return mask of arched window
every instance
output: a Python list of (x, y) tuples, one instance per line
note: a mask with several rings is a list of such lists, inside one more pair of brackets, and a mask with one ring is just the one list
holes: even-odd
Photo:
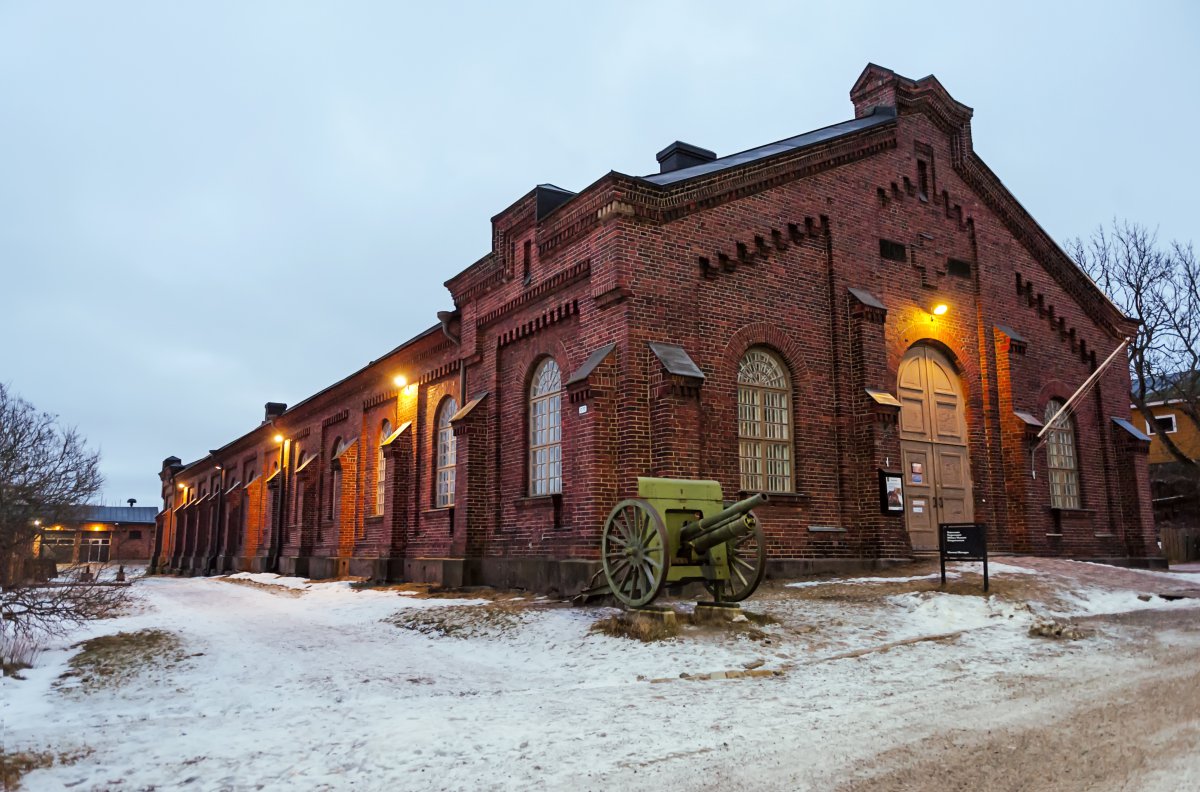
[[(1080, 503), (1077, 458), (1074, 429), (1069, 416), (1064, 415), (1052, 424), (1046, 434), (1047, 462), (1049, 472), (1051, 508), (1077, 509), (1081, 507)], [(1047, 404), (1044, 420), (1048, 423), (1063, 406), (1063, 401), (1054, 399)]]
[(738, 419), (739, 461), (741, 490), (749, 492), (789, 492), (793, 490), (791, 409), (791, 387), (785, 368), (774, 354), (762, 348), (751, 348), (741, 359), (738, 372)]
[(330, 459), (330, 497), (328, 505), (328, 518), (336, 521), (340, 514), (340, 502), (342, 486), (341, 468), (338, 458), (344, 449), (342, 438), (336, 437), (333, 444)]
[(535, 371), (531, 384), (529, 413), (530, 449), (530, 494), (535, 496), (561, 493), (562, 485), (561, 441), (561, 374), (557, 363), (551, 358), (545, 358)]
[(384, 450), (384, 444), (388, 439), (392, 432), (390, 421), (385, 419), (382, 423), (379, 438), (376, 473), (375, 514), (380, 515), (384, 513), (385, 499), (386, 461)]
[(437, 415), (435, 434), (436, 456), (436, 507), (441, 508), (453, 506), (455, 498), (456, 441), (450, 421), (457, 411), (455, 398), (449, 397), (442, 402)]

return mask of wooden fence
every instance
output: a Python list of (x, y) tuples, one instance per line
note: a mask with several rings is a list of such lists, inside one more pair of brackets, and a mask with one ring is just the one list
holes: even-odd
[(1184, 528), (1172, 528), (1162, 527), (1161, 531), (1162, 549), (1168, 561), (1181, 563), (1195, 561), (1200, 561), (1200, 529), (1192, 527)]

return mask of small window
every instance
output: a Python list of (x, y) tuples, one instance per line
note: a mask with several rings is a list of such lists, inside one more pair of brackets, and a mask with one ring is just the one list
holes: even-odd
[(950, 258), (947, 264), (947, 270), (950, 275), (965, 278), (971, 278), (971, 264), (966, 261)]
[(930, 193), (929, 184), (929, 175), (927, 162), (923, 160), (918, 160), (918, 184), (919, 192), (918, 196), (921, 201), (928, 201)]
[(885, 239), (880, 239), (880, 254), (883, 259), (901, 262), (907, 262), (907, 257), (906, 248), (904, 244)]
[(1151, 435), (1160, 433), (1165, 434), (1175, 433), (1177, 430), (1176, 416), (1172, 413), (1167, 415), (1155, 415), (1153, 423), (1147, 423), (1147, 434)]
[(526, 285), (530, 284), (532, 279), (531, 264), (531, 258), (532, 242), (526, 239), (523, 246), (523, 284)]
[(130, 530), (128, 534), (128, 540), (141, 540), (142, 536), (142, 532), (139, 530)]

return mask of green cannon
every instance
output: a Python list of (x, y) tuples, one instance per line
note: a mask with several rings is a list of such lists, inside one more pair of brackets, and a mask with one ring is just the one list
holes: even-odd
[(629, 607), (642, 607), (651, 603), (665, 587), (680, 587), (689, 582), (702, 582), (716, 602), (739, 602), (754, 592), (764, 576), (766, 561), (766, 549), (763, 531), (751, 510), (769, 499), (762, 493), (726, 506), (719, 482), (639, 477), (638, 497), (618, 502), (606, 519), (601, 538), (601, 559), (605, 583), (582, 593), (584, 598), (610, 594)]

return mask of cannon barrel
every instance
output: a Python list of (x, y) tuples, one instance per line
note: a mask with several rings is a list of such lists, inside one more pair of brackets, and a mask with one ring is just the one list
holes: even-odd
[(727, 522), (700, 536), (692, 542), (692, 548), (698, 553), (704, 554), (713, 547), (743, 536), (753, 530), (755, 523), (754, 517), (748, 513)]
[[(737, 502), (721, 511), (708, 517), (684, 525), (680, 532), (680, 541), (695, 543), (708, 533), (716, 531), (746, 514), (752, 509), (767, 502), (769, 498), (765, 493), (760, 493)], [(704, 551), (697, 547), (698, 552)]]

